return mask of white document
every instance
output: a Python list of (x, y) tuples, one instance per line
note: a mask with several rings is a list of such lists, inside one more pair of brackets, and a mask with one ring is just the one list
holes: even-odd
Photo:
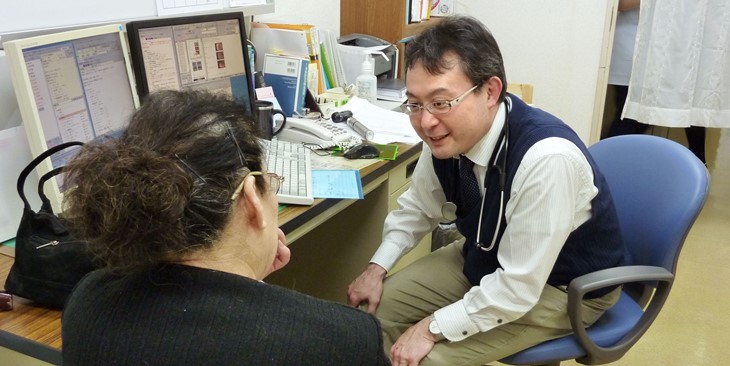
[[(29, 144), (23, 126), (18, 126), (0, 131), (0, 176), (0, 211), (0, 243), (15, 237), (23, 210), (23, 204), (17, 192), (16, 186), (19, 174), (32, 159)], [(41, 203), (37, 193), (38, 179), (37, 173), (31, 173), (26, 180), (26, 195), (33, 209), (39, 210)]]
[(269, 27), (260, 23), (254, 23), (251, 30), (251, 41), (254, 45), (257, 54), (255, 70), (263, 70), (264, 55), (268, 53), (272, 54), (293, 56), (310, 59), (306, 35), (305, 31), (267, 28)]
[(266, 4), (266, 0), (230, 0), (230, 7), (238, 7), (254, 5), (262, 5)]
[(339, 51), (337, 39), (331, 31), (324, 29), (320, 29), (320, 39), (323, 39), (323, 42), (327, 59), (332, 70), (334, 81), (330, 81), (331, 83), (330, 87), (334, 88), (338, 87), (343, 88), (347, 86), (347, 82), (341, 56)]
[(374, 132), (374, 138), (370, 141), (380, 144), (386, 144), (395, 142), (399, 142), (412, 144), (421, 141), (412, 126), (409, 118), (406, 114), (382, 108), (372, 104), (364, 99), (353, 96), (343, 107), (339, 108), (340, 111), (344, 110), (348, 110), (353, 113), (353, 117)]
[(412, 1), (411, 4), (410, 14), (409, 21), (408, 23), (412, 23), (421, 22), (421, 5), (422, 1)]
[(455, 14), (454, 4), (454, 0), (435, 0), (432, 5), (431, 12), (431, 17), (448, 16)]
[(336, 158), (329, 155), (321, 155), (313, 153), (311, 155), (312, 170), (360, 170), (367, 166), (381, 161), (377, 159), (352, 159)]
[(223, 0), (156, 0), (158, 15), (164, 15), (181, 14), (197, 12), (216, 10), (223, 8)]

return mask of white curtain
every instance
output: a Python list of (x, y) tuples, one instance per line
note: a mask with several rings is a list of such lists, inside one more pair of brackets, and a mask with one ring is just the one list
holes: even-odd
[(643, 123), (671, 127), (703, 126), (708, 127), (730, 127), (730, 0), (642, 0), (629, 91), (623, 114), (623, 118), (631, 118)]

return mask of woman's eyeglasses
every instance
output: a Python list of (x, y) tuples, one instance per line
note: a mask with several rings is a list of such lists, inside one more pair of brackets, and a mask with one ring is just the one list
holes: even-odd
[(241, 182), (234, 191), (231, 197), (231, 200), (235, 201), (240, 195), (242, 191), (245, 179), (249, 176), (264, 176), (268, 178), (268, 181), (272, 191), (276, 194), (278, 193), (284, 181), (284, 177), (279, 175), (275, 173), (266, 173), (259, 171), (250, 171), (241, 181)]

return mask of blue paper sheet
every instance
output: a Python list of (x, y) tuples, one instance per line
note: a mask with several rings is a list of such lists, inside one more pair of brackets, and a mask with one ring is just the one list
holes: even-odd
[(358, 199), (364, 199), (364, 195), (359, 170), (312, 170), (313, 197), (318, 198)]

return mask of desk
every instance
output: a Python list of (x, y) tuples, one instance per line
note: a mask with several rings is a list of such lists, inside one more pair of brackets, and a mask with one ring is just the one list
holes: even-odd
[[(409, 178), (421, 151), (421, 143), (411, 146), (401, 146), (397, 159), (393, 161), (380, 161), (361, 169), (361, 177), (365, 196), (363, 200), (317, 199), (312, 206), (289, 206), (279, 213), (279, 225), (286, 234), (292, 251), (292, 259), (289, 265), (268, 277), (266, 281), (322, 298), (344, 302), (347, 284), (361, 272), (380, 243), (383, 221), (393, 202), (409, 183)], [(27, 304), (16, 298), (14, 310), (0, 313), (0, 349), (5, 348), (53, 364), (61, 364), (61, 312)], [(4, 281), (13, 262), (12, 258), (0, 254), (0, 280)], [(419, 245), (419, 249), (427, 247), (430, 251), (430, 245)]]

